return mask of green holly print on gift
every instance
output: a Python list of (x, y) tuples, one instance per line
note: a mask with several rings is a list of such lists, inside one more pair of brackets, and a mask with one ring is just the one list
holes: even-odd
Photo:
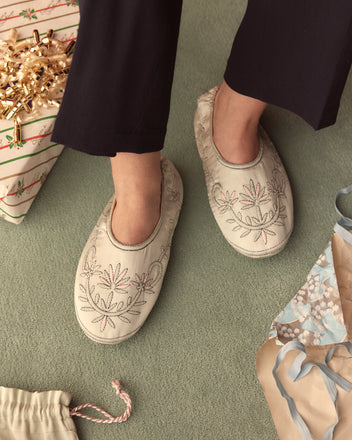
[(76, 0), (66, 0), (67, 7), (68, 6), (78, 6), (78, 1)]
[(47, 177), (47, 173), (45, 172), (43, 172), (39, 179), (40, 179), (42, 185), (44, 183)]
[(11, 150), (16, 144), (16, 148), (18, 149), (23, 148), (24, 145), (27, 141), (24, 140), (20, 142), (16, 143), (14, 142), (14, 138), (12, 136), (8, 135), (6, 135), (7, 140), (10, 142), (9, 147)]
[(16, 192), (16, 196), (19, 197), (21, 196), (24, 191), (24, 182), (18, 181), (18, 187)]
[(22, 10), (19, 15), (21, 15), (25, 18), (32, 19), (38, 19), (38, 18), (35, 14), (35, 10), (33, 9), (27, 8), (29, 9)]

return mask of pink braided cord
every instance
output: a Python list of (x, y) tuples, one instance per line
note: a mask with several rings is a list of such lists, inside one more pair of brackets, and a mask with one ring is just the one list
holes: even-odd
[[(132, 410), (132, 403), (130, 398), (128, 394), (121, 388), (119, 380), (117, 380), (112, 382), (112, 386), (116, 389), (116, 394), (126, 403), (127, 407), (124, 413), (119, 417), (114, 417), (102, 409), (92, 404), (84, 404), (76, 407), (71, 410), (70, 413), (71, 416), (77, 416), (91, 421), (97, 423), (103, 423), (107, 424), (116, 423), (120, 423), (126, 421), (130, 417)], [(106, 419), (102, 419), (91, 417), (79, 412), (80, 410), (88, 407), (96, 410), (102, 414), (106, 417)]]

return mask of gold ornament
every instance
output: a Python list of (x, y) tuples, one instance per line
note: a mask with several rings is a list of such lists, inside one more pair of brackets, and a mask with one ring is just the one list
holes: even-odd
[(71, 63), (75, 41), (70, 41), (68, 44), (53, 38), (53, 30), (49, 29), (46, 35), (41, 39), (37, 29), (33, 29), (33, 37), (17, 43), (18, 33), (16, 29), (11, 29), (7, 40), (0, 40), (0, 119), (14, 120), (14, 143), (21, 143), (21, 113), (31, 113), (33, 118), (39, 114), (42, 107), (47, 108), (51, 106), (60, 107), (61, 102)]

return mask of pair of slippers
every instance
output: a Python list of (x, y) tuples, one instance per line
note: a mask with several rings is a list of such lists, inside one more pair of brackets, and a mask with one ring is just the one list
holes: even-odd
[[(75, 286), (75, 308), (78, 321), (85, 334), (95, 342), (106, 344), (117, 344), (133, 336), (142, 326), (157, 300), (169, 260), (172, 238), (177, 224), (183, 199), (183, 187), (181, 178), (173, 163), (164, 157), (161, 162), (162, 178), (161, 212), (159, 222), (150, 237), (141, 244), (130, 246), (119, 243), (112, 234), (111, 221), (116, 202), (114, 194), (106, 205), (83, 250), (77, 268)], [(243, 165), (234, 165), (224, 160), (214, 144), (212, 136), (212, 124), (213, 106), (218, 85), (199, 97), (194, 123), (197, 146), (203, 165), (210, 205), (215, 218), (223, 234), (232, 247), (240, 253), (253, 258), (269, 257), (280, 252), (287, 243), (293, 228), (293, 205), (291, 188), (286, 172), (273, 144), (264, 129), (259, 125), (260, 152), (255, 160)]]

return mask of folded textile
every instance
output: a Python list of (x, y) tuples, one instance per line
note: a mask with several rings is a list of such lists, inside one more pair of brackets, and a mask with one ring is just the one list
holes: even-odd
[[(70, 393), (58, 390), (54, 390), (41, 392), (32, 392), (25, 390), (0, 386), (0, 440), (78, 440), (76, 428), (72, 418), (74, 416), (80, 417), (101, 424), (109, 424), (125, 422), (131, 416), (132, 406), (130, 397), (121, 387), (120, 382), (117, 380), (111, 383), (116, 392), (117, 396), (121, 398), (126, 404), (126, 410), (120, 417), (114, 417), (104, 410), (92, 404), (84, 404), (70, 410), (69, 405), (72, 398)], [(86, 415), (80, 412), (83, 408), (92, 408), (101, 413), (106, 418), (97, 418)]]
[[(336, 207), (342, 217), (334, 228), (335, 232), (309, 273), (306, 282), (273, 322), (268, 339), (259, 350), (257, 356), (257, 373), (272, 415), (280, 440), (346, 440), (351, 438), (352, 418), (350, 411), (352, 404), (352, 235), (349, 229), (352, 225), (352, 219), (343, 216)], [(338, 195), (352, 192), (352, 185), (339, 191)]]

